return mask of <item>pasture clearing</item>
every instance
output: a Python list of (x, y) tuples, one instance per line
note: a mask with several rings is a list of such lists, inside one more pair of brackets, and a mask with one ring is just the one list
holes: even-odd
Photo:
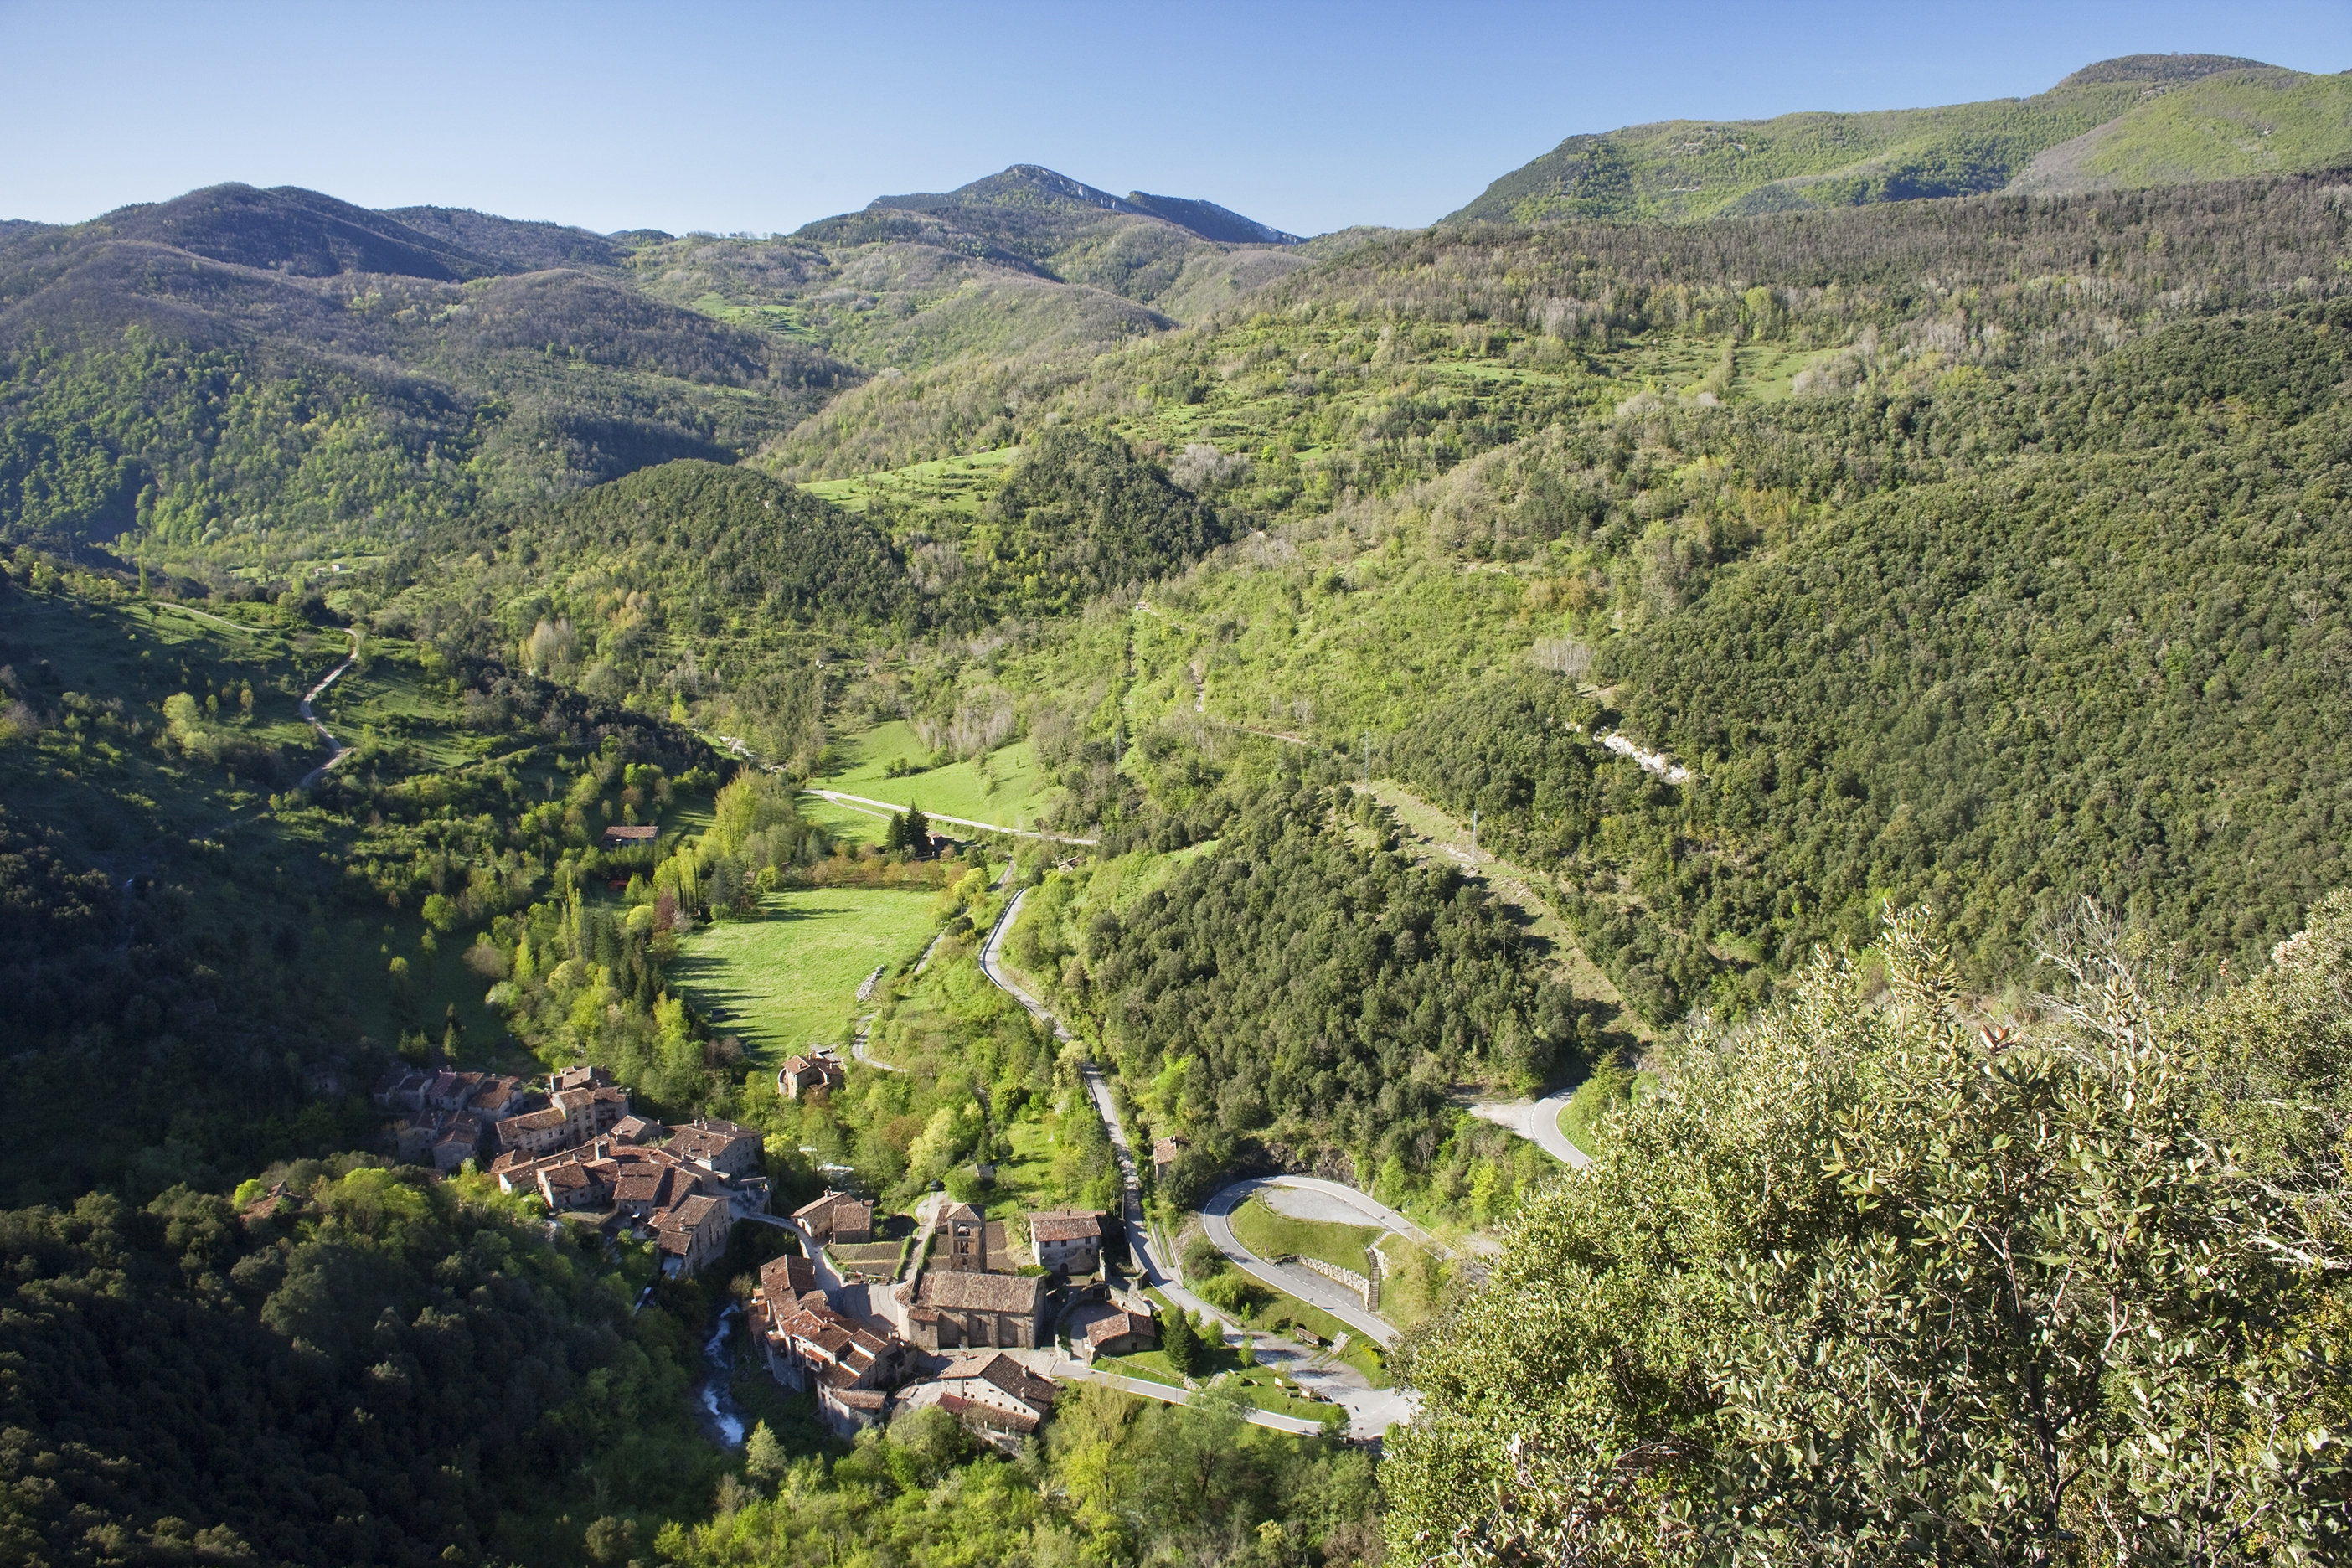
[(809, 787), (832, 789), (868, 798), (1009, 827), (1031, 826), (1055, 792), (1024, 739), (986, 755), (890, 778), (892, 763), (921, 767), (930, 753), (906, 721), (892, 721), (845, 738), (841, 744), (844, 765), (828, 776), (811, 780)]
[(879, 965), (893, 965), (913, 957), (929, 940), (936, 924), (931, 889), (824, 888), (776, 892), (761, 899), (762, 919), (718, 922), (684, 938), (673, 971), (683, 992), (726, 1032), (740, 1037), (748, 1052), (771, 1065), (806, 1045), (840, 1043), (851, 1033), (858, 985)]

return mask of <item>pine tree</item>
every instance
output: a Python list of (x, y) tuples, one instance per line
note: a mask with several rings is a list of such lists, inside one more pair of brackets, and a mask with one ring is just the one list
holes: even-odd
[(1198, 1363), (1200, 1348), (1192, 1321), (1187, 1314), (1180, 1310), (1171, 1310), (1165, 1314), (1161, 1338), (1161, 1351), (1171, 1368), (1182, 1375), (1190, 1377)]
[(903, 820), (906, 837), (905, 847), (919, 855), (927, 854), (929, 847), (929, 822), (919, 807), (911, 804)]
[(782, 1478), (789, 1468), (789, 1462), (781, 1443), (762, 1420), (755, 1426), (746, 1441), (745, 1460), (747, 1472), (755, 1479), (772, 1485)]

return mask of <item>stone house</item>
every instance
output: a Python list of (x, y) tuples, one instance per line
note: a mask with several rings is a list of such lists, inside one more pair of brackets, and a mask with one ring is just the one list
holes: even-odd
[(815, 1285), (814, 1265), (805, 1258), (786, 1256), (763, 1266), (751, 1304), (751, 1321), (761, 1341), (772, 1375), (788, 1387), (816, 1392), (820, 1418), (830, 1430), (845, 1438), (883, 1419), (888, 1409), (888, 1394), (915, 1373), (919, 1354), (905, 1340), (836, 1310)]
[(778, 1073), (779, 1093), (787, 1100), (797, 1100), (803, 1092), (833, 1090), (841, 1087), (847, 1081), (845, 1068), (836, 1057), (828, 1051), (816, 1050), (790, 1058)]
[(792, 1217), (808, 1227), (811, 1234), (821, 1243), (856, 1244), (871, 1241), (873, 1233), (873, 1203), (852, 1194), (829, 1189), (824, 1194), (795, 1211)]
[(761, 1267), (755, 1300), (763, 1295), (770, 1303), (796, 1302), (808, 1292), (817, 1288), (814, 1263), (808, 1258), (795, 1255), (778, 1257)]
[(645, 1222), (675, 1208), (701, 1189), (695, 1173), (672, 1163), (639, 1157), (622, 1163), (613, 1194), (614, 1206), (635, 1221)]
[(373, 1089), (372, 1099), (378, 1108), (387, 1111), (401, 1110), (415, 1112), (423, 1110), (425, 1091), (431, 1082), (433, 1075), (415, 1068), (394, 1068), (379, 1078)]
[(935, 1221), (934, 1235), (928, 1268), (947, 1271), (984, 1272), (987, 1268), (987, 1226), (984, 1216), (970, 1204), (951, 1203), (940, 1209)]
[(926, 1269), (919, 1278), (906, 1307), (908, 1336), (924, 1350), (936, 1352), (972, 1348), (1036, 1348), (1044, 1343), (1045, 1277)]
[(1027, 1215), (1034, 1264), (1062, 1275), (1091, 1274), (1099, 1268), (1103, 1237), (1101, 1215), (1091, 1212), (1069, 1210), (1034, 1212)]
[(699, 1118), (676, 1130), (666, 1147), (672, 1154), (730, 1176), (748, 1176), (761, 1172), (765, 1147), (761, 1133), (724, 1120)]
[(544, 1099), (522, 1079), (509, 1075), (486, 1075), (469, 1102), (468, 1108), (492, 1123), (539, 1108), (545, 1103)]
[(663, 1272), (677, 1277), (690, 1277), (724, 1253), (734, 1218), (726, 1202), (697, 1193), (656, 1216), (654, 1222)]
[(609, 1132), (619, 1121), (629, 1115), (628, 1091), (610, 1085), (559, 1090), (553, 1094), (551, 1109), (562, 1113), (565, 1142), (573, 1144), (583, 1143)]
[(1190, 1146), (1189, 1141), (1180, 1136), (1171, 1135), (1157, 1139), (1152, 1145), (1151, 1160), (1155, 1180), (1164, 1179)]
[(466, 1161), (478, 1157), (485, 1140), (485, 1127), (481, 1120), (472, 1112), (462, 1112), (448, 1117), (441, 1125), (431, 1144), (431, 1154), (436, 1168), (444, 1173), (454, 1171)]
[(608, 1070), (601, 1066), (583, 1064), (562, 1070), (551, 1076), (550, 1086), (551, 1091), (559, 1091), (612, 1086), (614, 1081)]
[(554, 1161), (539, 1166), (536, 1172), (538, 1188), (552, 1212), (603, 1208), (610, 1198), (620, 1170), (617, 1163), (609, 1159)]
[(1081, 1360), (1091, 1361), (1099, 1355), (1124, 1355), (1158, 1347), (1158, 1331), (1155, 1313), (1148, 1298), (1115, 1296), (1108, 1301), (1091, 1301), (1072, 1310), (1064, 1321), (1074, 1353)]
[(502, 1151), (535, 1158), (568, 1146), (574, 1141), (568, 1136), (571, 1125), (563, 1110), (553, 1107), (506, 1119), (497, 1124), (498, 1140)]
[(657, 1142), (667, 1131), (663, 1125), (633, 1113), (620, 1119), (612, 1128), (611, 1136), (615, 1143), (641, 1145)]
[(1035, 1434), (1052, 1409), (1056, 1391), (1054, 1383), (1034, 1373), (1011, 1355), (1001, 1353), (957, 1357), (936, 1375), (903, 1391), (898, 1401), (900, 1409), (919, 1409), (933, 1404), (954, 1414), (975, 1435), (1006, 1451), (1016, 1451), (1023, 1438)]

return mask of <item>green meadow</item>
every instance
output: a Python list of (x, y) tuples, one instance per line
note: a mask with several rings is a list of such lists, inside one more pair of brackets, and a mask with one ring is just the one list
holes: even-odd
[(762, 1059), (774, 1059), (810, 1044), (843, 1042), (851, 1031), (857, 986), (876, 967), (910, 958), (929, 940), (935, 923), (930, 890), (832, 888), (786, 891), (767, 896), (759, 920), (721, 921), (687, 937), (672, 972), (694, 1003)]
[(978, 518), (988, 499), (1002, 483), (1005, 468), (1016, 453), (1009, 447), (926, 462), (849, 478), (810, 482), (801, 487), (850, 511), (887, 511), (901, 508), (916, 508), (926, 513), (948, 512), (968, 520)]
[(906, 721), (892, 721), (847, 737), (838, 745), (845, 764), (827, 777), (811, 780), (811, 787), (831, 789), (868, 798), (1008, 827), (1034, 826), (1039, 814), (1051, 801), (1050, 781), (1024, 739), (985, 755), (894, 778), (887, 775), (892, 762), (920, 765), (929, 752)]

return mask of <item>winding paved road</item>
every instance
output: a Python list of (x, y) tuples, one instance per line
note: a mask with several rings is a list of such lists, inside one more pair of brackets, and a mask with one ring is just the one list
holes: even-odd
[(1375, 1228), (1402, 1235), (1419, 1244), (1443, 1251), (1429, 1234), (1408, 1217), (1356, 1189), (1320, 1178), (1288, 1175), (1243, 1180), (1218, 1191), (1202, 1207), (1203, 1228), (1213, 1244), (1238, 1268), (1266, 1284), (1307, 1301), (1385, 1347), (1400, 1337), (1396, 1327), (1366, 1308), (1351, 1290), (1302, 1266), (1280, 1264), (1261, 1257), (1238, 1239), (1230, 1224), (1232, 1214), (1262, 1190), (1274, 1187), (1317, 1194)]
[(1513, 1131), (1538, 1144), (1547, 1152), (1574, 1169), (1584, 1169), (1591, 1163), (1591, 1157), (1574, 1144), (1559, 1128), (1559, 1116), (1575, 1089), (1572, 1086), (1557, 1090), (1540, 1100), (1483, 1103), (1471, 1106), (1473, 1115)]
[[(1403, 1390), (1374, 1388), (1360, 1370), (1286, 1338), (1234, 1323), (1225, 1313), (1186, 1289), (1160, 1252), (1144, 1215), (1133, 1152), (1115, 1101), (1097, 1067), (1089, 1060), (1082, 1068), (1086, 1087), (1099, 1113), (1122, 1173), (1124, 1222), (1130, 1259), (1147, 1282), (1180, 1310), (1219, 1322), (1228, 1342), (1251, 1344), (1260, 1363), (1326, 1396), (1349, 1411), (1350, 1436), (1374, 1437), (1411, 1416), (1420, 1405), (1419, 1395)], [(1064, 1024), (1008, 974), (1002, 965), (1002, 948), (1029, 889), (1024, 889), (1005, 905), (982, 950), (982, 963), (985, 975), (1065, 1042), (1075, 1038)], [(1287, 1418), (1275, 1417), (1256, 1424), (1272, 1426)]]

